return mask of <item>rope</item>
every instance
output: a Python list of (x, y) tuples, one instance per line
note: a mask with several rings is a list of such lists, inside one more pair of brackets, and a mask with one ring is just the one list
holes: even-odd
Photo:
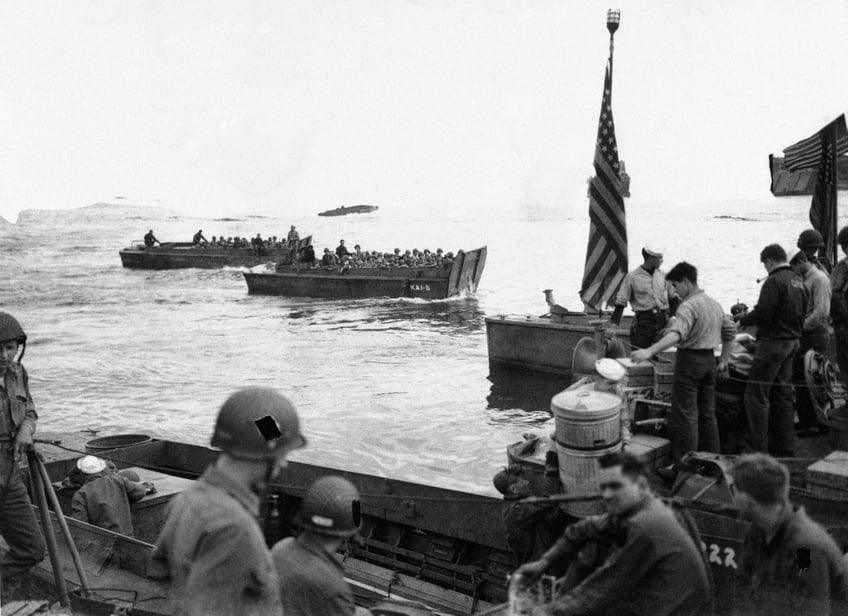
[[(743, 383), (752, 383), (766, 385), (770, 385), (774, 384), (773, 382), (759, 381), (753, 381), (749, 379), (744, 379), (728, 375), (728, 376), (719, 380), (726, 381), (728, 380)], [(797, 383), (788, 383), (796, 388), (817, 389), (815, 390), (821, 389), (821, 386), (812, 385)], [(616, 338), (622, 345), (631, 350), (638, 350), (638, 348), (634, 346), (629, 342), (617, 337)]]

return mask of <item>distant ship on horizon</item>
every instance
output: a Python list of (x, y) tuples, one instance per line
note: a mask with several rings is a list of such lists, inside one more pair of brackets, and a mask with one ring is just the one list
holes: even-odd
[(354, 214), (369, 213), (378, 210), (378, 206), (370, 205), (356, 205), (352, 206), (343, 206), (322, 212), (317, 215), (322, 216), (338, 216), (350, 214)]

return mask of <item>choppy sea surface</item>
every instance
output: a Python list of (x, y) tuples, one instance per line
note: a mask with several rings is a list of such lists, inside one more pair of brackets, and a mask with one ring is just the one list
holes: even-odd
[[(0, 223), (0, 308), (17, 316), (30, 336), (25, 358), (42, 431), (142, 432), (159, 437), (207, 445), (217, 410), (231, 392), (246, 385), (269, 385), (284, 391), (297, 405), (310, 446), (293, 454), (292, 459), (482, 493), (494, 493), (490, 477), (504, 464), (506, 445), (520, 438), (522, 432), (549, 419), (549, 397), (568, 384), (557, 379), (516, 372), (489, 373), (484, 317), (502, 314), (543, 314), (546, 310), (542, 289), (554, 288), (556, 302), (576, 310), (589, 225), (584, 207), (579, 213), (513, 216), (495, 211), (488, 219), (429, 216), (427, 211), (400, 212), (385, 203), (373, 214), (319, 219), (316, 208), (297, 217), (247, 216), (208, 218), (124, 202), (70, 209), (22, 211), (15, 225)], [(211, 235), (283, 236), (294, 223), (302, 235), (312, 233), (318, 253), (325, 245), (333, 249), (341, 238), (364, 249), (470, 249), (488, 245), (488, 262), (476, 295), (431, 302), (396, 299), (342, 301), (248, 295), (241, 269), (148, 271), (123, 269), (117, 252), (152, 228), (161, 241), (187, 241), (198, 228)], [(642, 262), (638, 250), (647, 240), (666, 245), (666, 269), (683, 259), (699, 267), (701, 286), (727, 308), (738, 300), (754, 304), (764, 271), (757, 257), (763, 246), (774, 241), (789, 247), (808, 224), (808, 196), (748, 202), (666, 206), (627, 202), (631, 268)]]

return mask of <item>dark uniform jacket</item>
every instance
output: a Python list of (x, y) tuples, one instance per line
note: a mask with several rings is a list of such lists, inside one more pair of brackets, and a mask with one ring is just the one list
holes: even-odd
[[(0, 440), (13, 440), (22, 426), (27, 425), (34, 434), (37, 420), (37, 415), (28, 385), (28, 374), (23, 366), (16, 362), (9, 365), (4, 376), (0, 376), (0, 381), (3, 385), (3, 389), (0, 389), (0, 405), (2, 413), (0, 417)], [(2, 394), (5, 388), (5, 396)]]
[(848, 565), (834, 541), (822, 527), (807, 516), (803, 508), (795, 509), (787, 507), (773, 537), (769, 540), (758, 530), (753, 531), (749, 545), (749, 556), (740, 574), (742, 583), (737, 586), (739, 612), (756, 616), (832, 616), (848, 614)]
[(189, 488), (175, 497), (168, 505), (166, 520), (155, 545), (150, 572), (151, 577), (171, 578), (172, 613), (177, 616), (280, 616), (282, 610), (278, 589), (276, 572), (258, 522), (259, 498), (249, 490), (212, 466)]
[(544, 557), (550, 561), (567, 554), (573, 554), (590, 540), (609, 539), (613, 544), (612, 552), (602, 566), (577, 586), (555, 601), (549, 612), (557, 616), (599, 614), (606, 613), (624, 616), (705, 616), (709, 614), (711, 603), (709, 575), (703, 553), (693, 538), (681, 525), (674, 512), (657, 498), (648, 496), (631, 510), (622, 516), (602, 515), (589, 517), (568, 527), (564, 535)]
[(341, 565), (336, 555), (328, 553), (307, 531), (295, 538), (289, 537), (277, 543), (272, 550), (272, 557), (279, 576), (279, 587), (285, 616), (352, 616), (356, 608), (352, 592), (344, 577)]
[(132, 536), (133, 530), (130, 503), (141, 500), (146, 494), (147, 488), (142, 484), (131, 481), (117, 472), (107, 470), (87, 477), (84, 484), (72, 497), (72, 517), (112, 531)]
[(800, 339), (807, 310), (807, 292), (802, 279), (787, 265), (780, 265), (771, 271), (762, 286), (757, 304), (752, 311), (739, 320), (741, 326), (757, 325), (757, 336), (781, 339)]

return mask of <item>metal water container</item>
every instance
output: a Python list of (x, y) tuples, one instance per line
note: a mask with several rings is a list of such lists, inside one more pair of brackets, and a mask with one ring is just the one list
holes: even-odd
[[(620, 397), (611, 393), (595, 391), (589, 386), (563, 391), (552, 398), (551, 409), (555, 418), (555, 438), (558, 457), (560, 481), (566, 494), (587, 494), (597, 492), (598, 459), (606, 454), (620, 450), (621, 446), (620, 417), (622, 401)], [(604, 511), (601, 500), (565, 503), (562, 508), (569, 514), (578, 517), (596, 514)]]
[(574, 390), (566, 390), (554, 396), (551, 401), (551, 409), (554, 415), (556, 440), (559, 444), (574, 449), (590, 451), (607, 448), (618, 443), (621, 439), (620, 418), (622, 399), (618, 396), (608, 392), (594, 391), (590, 386)]

